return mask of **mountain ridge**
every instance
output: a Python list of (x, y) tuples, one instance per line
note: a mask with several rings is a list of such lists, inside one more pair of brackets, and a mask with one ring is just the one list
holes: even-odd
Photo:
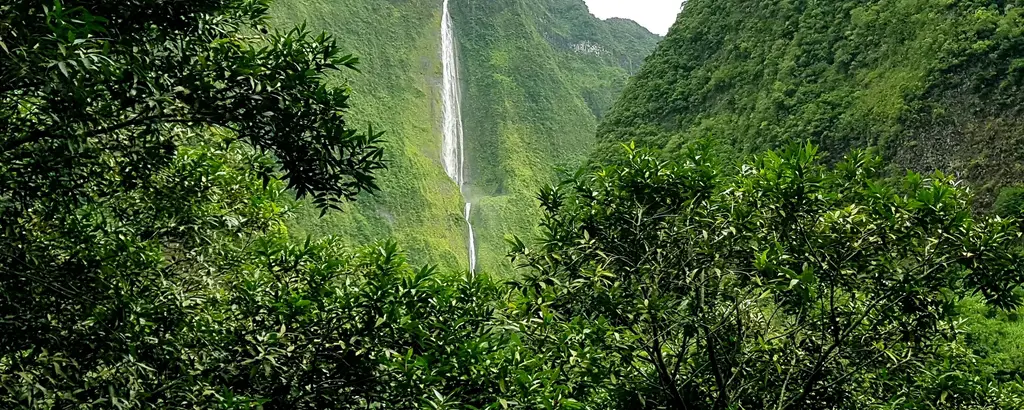
[(1002, 187), (1024, 180), (1024, 159), (1021, 105), (1022, 11), (1020, 1), (916, 1), (761, 2), (749, 0), (690, 0), (665, 39), (626, 89), (599, 129), (601, 158), (618, 144), (629, 140), (674, 152), (690, 142), (711, 137), (725, 157), (738, 160), (755, 153), (803, 140), (812, 140), (837, 157), (854, 148), (877, 147), (890, 162), (893, 172), (945, 170), (959, 174), (979, 191), (979, 205), (988, 207)]

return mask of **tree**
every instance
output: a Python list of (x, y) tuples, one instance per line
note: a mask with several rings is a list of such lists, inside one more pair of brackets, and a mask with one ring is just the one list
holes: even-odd
[[(372, 172), (383, 167), (378, 133), (360, 134), (346, 127), (347, 89), (328, 86), (323, 79), (330, 71), (355, 65), (355, 58), (341, 55), (335, 41), (324, 35), (313, 37), (303, 29), (269, 33), (264, 21), (268, 2), (258, 0), (177, 2), (142, 0), (65, 2), (27, 1), (0, 4), (0, 169), (0, 225), (5, 227), (0, 256), (4, 289), (35, 289), (22, 295), (27, 299), (10, 299), (3, 310), (20, 317), (34, 301), (51, 298), (49, 284), (64, 284), (73, 289), (90, 286), (107, 257), (89, 261), (74, 247), (85, 246), (87, 238), (69, 241), (65, 255), (41, 255), (36, 247), (42, 233), (70, 238), (81, 233), (83, 213), (104, 209), (110, 217), (138, 218), (132, 235), (179, 247), (189, 246), (171, 209), (122, 208), (124, 195), (141, 195), (173, 165), (183, 146), (197, 143), (199, 134), (214, 134), (224, 141), (242, 140), (258, 151), (272, 153), (298, 196), (312, 195), (324, 208), (374, 187)], [(33, 334), (46, 320), (38, 317), (5, 323), (4, 335)], [(16, 350), (26, 346), (47, 347), (43, 340), (29, 337), (4, 343)], [(261, 179), (267, 184), (276, 170), (272, 162), (256, 161)], [(185, 186), (173, 194), (197, 195)], [(202, 199), (186, 196), (173, 199), (201, 203)], [(167, 217), (164, 226), (146, 217)]]
[(209, 0), (185, 2), (152, 0), (102, 1), (17, 1), (0, 4), (0, 134), (0, 161), (4, 165), (2, 185), (8, 209), (25, 210), (42, 197), (55, 196), (72, 200), (136, 183), (168, 163), (184, 134), (214, 128), (231, 131), (231, 137), (276, 156), (290, 186), (300, 196), (313, 195), (317, 203), (328, 208), (365, 190), (375, 190), (372, 173), (383, 168), (380, 134), (356, 132), (348, 127), (344, 117), (348, 98), (347, 88), (328, 85), (324, 78), (333, 70), (356, 67), (356, 58), (341, 54), (338, 45), (325, 33), (315, 37), (301, 27), (286, 32), (270, 31), (266, 24), (267, 0)]
[[(539, 196), (546, 213), (540, 247), (534, 251), (515, 239), (513, 256), (531, 272), (520, 283), (519, 314), (523, 321), (541, 323), (530, 337), (572, 376), (596, 372), (601, 383), (577, 384), (575, 393), (607, 408), (754, 409), (912, 408), (918, 405), (999, 407), (1001, 389), (959, 365), (965, 361), (953, 359), (961, 322), (955, 310), (963, 299), (978, 294), (990, 305), (1005, 309), (1018, 308), (1022, 258), (1014, 249), (1021, 237), (1013, 221), (972, 215), (969, 193), (939, 172), (927, 178), (911, 173), (894, 185), (878, 179), (879, 158), (855, 152), (833, 167), (821, 164), (815, 146), (793, 146), (781, 153), (768, 152), (733, 175), (725, 176), (699, 143), (678, 160), (664, 161), (654, 153), (630, 147), (621, 162), (580, 173)], [(944, 373), (973, 376), (974, 384), (938, 383)], [(941, 373), (942, 363), (956, 365)]]

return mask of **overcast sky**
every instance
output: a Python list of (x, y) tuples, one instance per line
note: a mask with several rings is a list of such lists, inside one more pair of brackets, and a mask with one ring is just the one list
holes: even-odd
[(592, 14), (603, 19), (614, 17), (618, 17), (632, 19), (655, 33), (664, 35), (674, 22), (683, 0), (585, 0), (589, 7)]

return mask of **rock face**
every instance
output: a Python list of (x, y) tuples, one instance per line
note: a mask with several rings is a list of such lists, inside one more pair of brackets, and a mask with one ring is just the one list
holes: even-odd
[(1022, 181), (1024, 174), (1024, 128), (1021, 87), (1024, 74), (1024, 11), (1021, 1), (978, 0), (956, 1), (812, 1), (690, 0), (669, 33), (627, 88), (599, 129), (600, 151), (606, 153), (621, 141), (632, 141), (673, 151), (691, 141), (710, 137), (727, 157), (736, 158), (799, 140), (814, 140), (835, 156), (854, 148), (878, 147), (897, 173), (907, 169), (928, 172), (939, 169), (958, 174), (980, 191), (979, 204), (985, 208), (1001, 187)]

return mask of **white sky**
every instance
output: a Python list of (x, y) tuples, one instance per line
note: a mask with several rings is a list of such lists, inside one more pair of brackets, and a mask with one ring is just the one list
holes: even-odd
[(670, 26), (674, 23), (683, 1), (679, 0), (585, 0), (590, 9), (591, 13), (600, 18), (605, 19), (612, 17), (619, 17), (633, 20), (644, 26), (654, 33), (665, 35)]

